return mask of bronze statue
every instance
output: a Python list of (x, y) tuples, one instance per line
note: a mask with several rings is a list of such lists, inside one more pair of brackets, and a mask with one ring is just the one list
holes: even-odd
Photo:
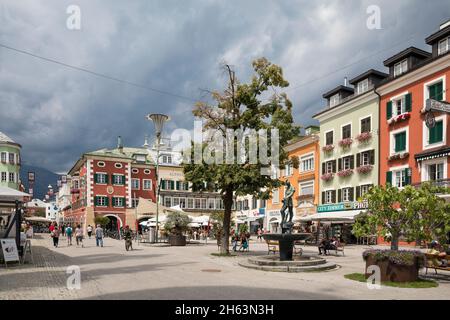
[[(280, 211), (282, 218), (281, 225), (282, 229), (282, 233), (289, 231), (289, 234), (292, 228), (293, 210), (293, 202), (292, 198), (295, 192), (295, 188), (291, 185), (289, 181), (286, 181), (285, 195), (282, 201), (283, 205)], [(289, 215), (289, 221), (286, 221), (287, 219), (286, 209), (288, 209)]]

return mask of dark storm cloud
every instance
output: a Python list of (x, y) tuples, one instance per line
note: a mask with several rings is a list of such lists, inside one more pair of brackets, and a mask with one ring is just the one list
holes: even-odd
[[(35, 1), (6, 0), (0, 4), (0, 43), (70, 64), (196, 100), (205, 98), (201, 89), (221, 89), (224, 79), (219, 63), (225, 61), (235, 67), (238, 76), (244, 82), (251, 73), (251, 61), (258, 57), (265, 56), (282, 67), (291, 87), (287, 92), (293, 101), (296, 120), (303, 125), (314, 123), (310, 116), (322, 109), (325, 103), (321, 97), (322, 93), (343, 82), (345, 76), (350, 78), (370, 68), (384, 69), (382, 60), (410, 45), (428, 49), (424, 43), (424, 37), (436, 30), (439, 24), (450, 17), (447, 1), (356, 1), (105, 1)], [(161, 94), (98, 77), (0, 48), (0, 129), (23, 145), (23, 158), (26, 162), (60, 172), (68, 170), (83, 152), (114, 146), (118, 135), (122, 135), (127, 145), (142, 145), (145, 134), (151, 134), (154, 127), (143, 118), (149, 112), (164, 112), (172, 117), (167, 130), (179, 127), (192, 129), (191, 109), (194, 101)], [(66, 7), (72, 3), (81, 7), (81, 30), (74, 31), (66, 29)], [(366, 29), (367, 7), (374, 4), (381, 8), (381, 30)]]

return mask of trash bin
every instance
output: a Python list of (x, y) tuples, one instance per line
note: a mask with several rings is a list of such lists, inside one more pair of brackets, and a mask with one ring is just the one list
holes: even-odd
[(149, 239), (150, 243), (154, 243), (156, 240), (156, 232), (155, 228), (150, 228), (149, 233)]

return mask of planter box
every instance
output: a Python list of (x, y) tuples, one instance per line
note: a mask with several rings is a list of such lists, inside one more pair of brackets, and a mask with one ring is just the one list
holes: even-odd
[(169, 235), (168, 240), (170, 245), (173, 246), (186, 246), (186, 236), (182, 235)]
[[(380, 269), (380, 281), (403, 282), (413, 282), (418, 280), (418, 271), (419, 273), (418, 263), (412, 266), (408, 266), (395, 264), (391, 262), (387, 259), (376, 262), (374, 258), (369, 256), (366, 261), (366, 271), (368, 266), (373, 265), (377, 265)], [(366, 279), (372, 274), (365, 273)]]

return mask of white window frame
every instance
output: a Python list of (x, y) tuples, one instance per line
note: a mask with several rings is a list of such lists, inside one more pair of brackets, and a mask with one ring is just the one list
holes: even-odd
[(98, 161), (97, 164), (98, 167), (103, 167), (101, 168), (105, 167), (106, 163), (105, 165), (105, 162), (101, 161)]
[(340, 127), (340, 134), (341, 140), (345, 139), (343, 137), (343, 128), (346, 126), (350, 125), (350, 137), (348, 138), (352, 138), (353, 136), (353, 127), (352, 122), (347, 123), (343, 124)]
[[(441, 55), (447, 53), (450, 49), (450, 37), (448, 37), (443, 39), (438, 42), (438, 55)], [(441, 43), (442, 43), (445, 42), (445, 48), (442, 52), (441, 49)]]
[[(112, 199), (113, 204), (112, 202), (113, 207), (120, 208), (125, 207), (125, 197), (121, 196), (113, 196)], [(121, 200), (121, 204), (117, 204), (113, 202), (117, 200)]]
[[(390, 171), (392, 172), (392, 178), (391, 185), (397, 187), (396, 182), (396, 172), (400, 171), (405, 172), (405, 169), (409, 168), (409, 164), (405, 164), (407, 165), (403, 165), (394, 167), (390, 167), (389, 170)], [(403, 187), (399, 187), (397, 188), (402, 189), (406, 186), (401, 186)]]
[[(367, 151), (362, 151), (360, 154), (360, 160), (361, 164), (360, 164), (361, 166), (370, 165), (370, 150), (365, 150)], [(367, 161), (364, 161), (365, 159), (364, 155), (366, 155)]]
[[(146, 190), (152, 190), (152, 179), (142, 179), (142, 184), (143, 188), (141, 189)], [(147, 188), (146, 186), (146, 182), (150, 182), (150, 188)]]
[(333, 107), (339, 104), (340, 102), (340, 94), (338, 93), (335, 94), (330, 97), (330, 107)]
[(437, 122), (442, 120), (443, 124), (443, 138), (441, 142), (438, 142), (430, 144), (428, 143), (429, 139), (429, 129), (426, 125), (426, 121), (423, 121), (423, 143), (422, 148), (424, 149), (428, 149), (437, 147), (442, 146), (447, 144), (447, 138), (446, 140), (447, 134), (447, 117), (445, 114), (440, 116), (435, 117), (435, 121)]
[[(329, 160), (325, 162), (325, 172), (326, 174), (331, 173), (333, 173), (333, 164), (332, 166), (333, 163), (331, 162), (336, 160)], [(328, 166), (329, 165), (331, 165), (330, 170), (327, 169), (329, 169)]]
[(446, 101), (446, 75), (444, 75), (429, 81), (423, 84), (423, 105), (425, 108), (426, 104), (426, 101), (429, 97), (429, 86), (430, 86), (442, 81), (443, 87), (443, 100)]
[(429, 177), (428, 166), (430, 165), (439, 164), (443, 164), (443, 179), (449, 178), (448, 177), (447, 157), (443, 157), (441, 158), (431, 159), (422, 161), (420, 166), (421, 172), (421, 181), (429, 181)]
[[(350, 156), (346, 156), (342, 158), (342, 168), (343, 170), (347, 170), (351, 169), (351, 158)], [(345, 160), (348, 160), (348, 167), (346, 164), (347, 161)]]
[[(306, 172), (314, 171), (315, 167), (315, 161), (314, 152), (312, 152), (301, 156), (300, 159), (300, 166), (299, 170), (301, 173)], [(309, 169), (305, 170), (304, 162), (306, 161), (311, 161), (311, 166)]]
[(373, 131), (372, 114), (370, 114), (359, 118), (359, 131), (360, 135), (362, 132), (362, 127), (361, 122), (364, 118), (365, 119), (369, 118), (370, 120), (370, 129), (372, 129), (368, 132), (372, 132)]
[(325, 194), (325, 199), (324, 204), (330, 204), (334, 203), (332, 201), (332, 192), (335, 190), (331, 189), (328, 189), (330, 190), (324, 190)]
[[(394, 64), (394, 77), (400, 76), (408, 71), (408, 68), (407, 59), (405, 59), (399, 62)], [(399, 72), (396, 72), (396, 67), (399, 66), (400, 66), (400, 68)]]
[(326, 137), (327, 133), (332, 132), (333, 134), (333, 146), (336, 142), (336, 138), (334, 130), (335, 131), (334, 129), (330, 129), (332, 130), (325, 131), (324, 134), (324, 139), (323, 144), (324, 146), (328, 144), (326, 143), (327, 141)]
[(1, 172), (1, 182), (7, 182), (8, 176), (7, 172)]
[(293, 169), (293, 164), (291, 163), (287, 163), (285, 166), (284, 172), (284, 176), (287, 177), (291, 176), (293, 175), (294, 167)]
[[(299, 182), (299, 195), (309, 195), (314, 196), (315, 190), (314, 191), (315, 185), (315, 184), (314, 180), (307, 180), (309, 181), (305, 181)], [(302, 192), (303, 187), (304, 188), (312, 188), (312, 193), (308, 193), (306, 194)]]
[(103, 203), (104, 204), (98, 204), (95, 206), (100, 207), (107, 207), (106, 205), (106, 201), (103, 201), (107, 198), (109, 197), (105, 195), (96, 195), (97, 198), (101, 198)]
[[(8, 177), (8, 182), (11, 183), (15, 183), (15, 176), (16, 176), (14, 172), (9, 172)], [(11, 178), (12, 176), (12, 180)]]
[(279, 188), (272, 190), (272, 203), (274, 204), (278, 204), (280, 200), (279, 201), (279, 197), (280, 189)]
[(357, 85), (357, 94), (361, 94), (367, 91), (368, 91), (369, 85), (369, 79), (367, 78), (363, 80), (358, 82)]
[(342, 203), (343, 202), (348, 202), (352, 201), (350, 199), (350, 189), (353, 187), (345, 187), (341, 188)]
[(8, 152), (1, 152), (0, 155), (0, 161), (3, 163), (7, 163), (8, 159)]
[[(164, 206), (169, 207), (173, 206), (172, 205), (172, 197), (170, 196), (165, 196), (164, 199)], [(170, 201), (170, 205), (168, 205), (166, 201), (168, 200)]]
[[(371, 186), (371, 184), (366, 184), (368, 183), (359, 185), (360, 187), (360, 197), (363, 197), (365, 193), (366, 194), (368, 192)], [(363, 192), (363, 188), (366, 188), (367, 186), (367, 191), (365, 192)]]
[[(112, 184), (115, 185), (125, 185), (125, 176), (122, 174), (113, 173), (112, 176), (112, 181), (113, 179)], [(116, 182), (116, 177), (118, 177), (118, 176), (122, 177), (121, 180), (123, 179), (123, 184), (119, 183)]]
[[(132, 190), (140, 190), (140, 179), (136, 178), (132, 178), (131, 181)], [(135, 182), (137, 182), (137, 187), (135, 186)]]
[[(99, 178), (99, 175), (103, 175), (101, 176), (105, 177), (107, 176), (107, 173), (105, 172), (96, 172), (96, 173)], [(108, 184), (106, 182), (106, 178), (105, 178), (104, 182), (98, 182), (98, 180), (96, 184), (104, 185)]]
[(186, 206), (187, 204), (187, 209), (194, 209), (195, 207), (195, 203), (194, 198), (188, 197), (187, 199)]
[(401, 153), (408, 152), (409, 152), (409, 126), (405, 126), (407, 127), (403, 127), (396, 130), (390, 131), (390, 154), (391, 156), (395, 154), (396, 154), (395, 149), (395, 134), (400, 133), (404, 131), (406, 131), (406, 149)]

